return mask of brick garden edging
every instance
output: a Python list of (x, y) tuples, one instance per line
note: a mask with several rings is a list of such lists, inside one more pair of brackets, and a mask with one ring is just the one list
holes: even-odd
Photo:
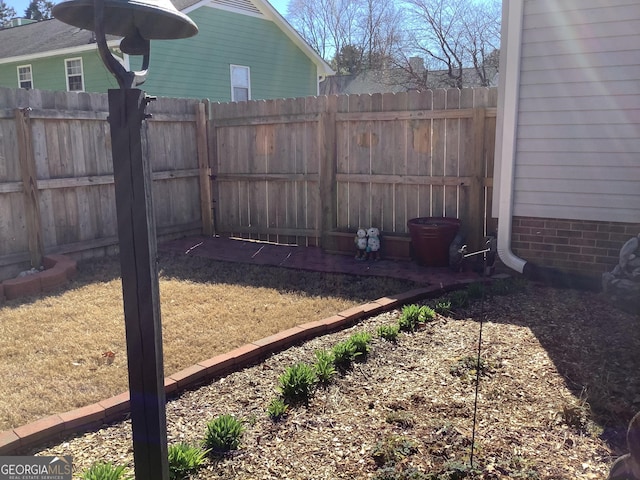
[(43, 292), (46, 293), (54, 290), (65, 284), (69, 281), (74, 278), (77, 272), (77, 262), (69, 257), (62, 255), (48, 255), (43, 258), (43, 266), (45, 270), (41, 271), (21, 277), (4, 280), (0, 285), (0, 302), (4, 299), (11, 300), (30, 295), (36, 295)]
[[(221, 354), (188, 367), (165, 378), (165, 392), (168, 398), (182, 391), (199, 386), (213, 379), (256, 363), (269, 355), (318, 336), (345, 328), (354, 324), (363, 317), (375, 315), (401, 306), (407, 303), (441, 295), (449, 291), (465, 286), (469, 280), (446, 285), (434, 285), (416, 289), (391, 297), (384, 297), (362, 305), (353, 307), (327, 318), (302, 324), (239, 347), (225, 354)], [(61, 437), (82, 433), (109, 423), (124, 419), (129, 412), (129, 392), (125, 392), (102, 401), (66, 412), (49, 416), (23, 426), (0, 432), (0, 455), (14, 455)]]

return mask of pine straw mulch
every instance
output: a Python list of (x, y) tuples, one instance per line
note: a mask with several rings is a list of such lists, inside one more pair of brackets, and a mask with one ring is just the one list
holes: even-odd
[[(275, 355), (261, 363), (229, 375), (167, 402), (168, 442), (201, 443), (207, 422), (222, 414), (232, 414), (246, 421), (241, 448), (224, 458), (209, 459), (193, 479), (402, 479), (505, 478), (576, 479), (605, 478), (613, 459), (625, 452), (624, 433), (627, 423), (640, 406), (640, 317), (614, 309), (600, 294), (529, 285), (521, 292), (478, 300), (446, 317), (441, 316), (414, 334), (401, 334), (395, 344), (376, 337), (377, 326), (398, 322), (399, 310), (372, 317), (347, 330), (317, 338)], [(317, 389), (308, 406), (293, 407), (284, 421), (274, 422), (264, 413), (268, 402), (276, 396), (277, 379), (287, 367), (301, 361), (313, 363), (315, 350), (326, 349), (362, 330), (374, 333), (371, 354), (325, 389)], [(130, 422), (124, 421), (32, 453), (47, 455), (72, 455), (76, 472), (102, 460), (133, 467)], [(473, 428), (475, 385), (474, 361), (477, 351), (481, 317), (484, 321), (473, 469), (469, 462)], [(395, 466), (382, 466), (383, 458), (395, 460)]]

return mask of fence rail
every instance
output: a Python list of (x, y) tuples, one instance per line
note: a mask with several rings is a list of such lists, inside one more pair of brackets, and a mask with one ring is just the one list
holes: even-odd
[[(387, 94), (316, 97), (220, 104), (188, 99), (160, 99), (148, 108), (153, 117), (144, 125), (143, 137), (153, 170), (153, 199), (158, 233), (161, 238), (204, 232), (304, 245), (328, 245), (332, 233), (376, 225), (385, 234), (406, 235), (408, 219), (419, 216), (459, 216), (470, 241), (478, 242), (485, 229), (491, 199), (496, 102), (496, 89), (471, 89)], [(117, 231), (107, 96), (99, 94), (33, 91), (0, 88), (0, 280), (36, 264), (44, 253), (72, 253), (79, 257), (103, 254), (117, 249)]]

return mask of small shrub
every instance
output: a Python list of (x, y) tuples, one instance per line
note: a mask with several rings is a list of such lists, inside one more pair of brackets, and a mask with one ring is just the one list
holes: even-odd
[(169, 474), (170, 480), (180, 480), (185, 478), (192, 473), (198, 470), (204, 461), (209, 451), (198, 447), (188, 445), (183, 443), (168, 446)]
[(287, 415), (288, 410), (289, 406), (280, 398), (272, 399), (267, 408), (267, 413), (273, 421), (277, 421)]
[(483, 297), (485, 293), (485, 285), (481, 282), (475, 282), (467, 285), (467, 293), (470, 299), (479, 299)]
[(435, 317), (435, 312), (430, 306), (422, 306), (411, 304), (403, 307), (399, 321), (399, 329), (403, 331), (414, 332), (423, 324), (434, 319)]
[(396, 342), (399, 332), (399, 325), (383, 325), (377, 328), (377, 335), (387, 341)]
[(334, 363), (334, 358), (331, 352), (325, 351), (315, 351), (316, 361), (313, 367), (314, 369), (317, 380), (320, 384), (327, 385), (332, 379), (337, 372)]
[(441, 474), (439, 478), (450, 480), (461, 480), (465, 478), (475, 478), (482, 473), (478, 470), (472, 467), (470, 464), (464, 463), (458, 460), (454, 460), (449, 462), (445, 466), (445, 471)]
[(427, 305), (425, 305), (420, 308), (419, 318), (418, 319), (420, 323), (424, 323), (429, 322), (435, 319), (436, 315), (436, 313), (434, 309)]
[(434, 307), (434, 310), (439, 314), (445, 316), (443, 315), (448, 315), (451, 311), (451, 309), (452, 305), (450, 300), (441, 300), (436, 303)]
[(435, 477), (427, 476), (422, 472), (413, 467), (408, 467), (404, 469), (401, 469), (397, 466), (393, 464), (387, 464), (378, 470), (372, 480), (428, 480)]
[(204, 441), (204, 447), (215, 453), (222, 453), (237, 449), (245, 429), (242, 421), (231, 415), (226, 414), (218, 417), (208, 423)]
[(293, 402), (308, 401), (313, 391), (316, 381), (316, 377), (314, 369), (306, 363), (298, 363), (286, 369), (284, 373), (279, 377), (280, 391), (285, 399)]
[(455, 309), (458, 308), (465, 308), (469, 303), (469, 296), (467, 290), (457, 290), (449, 294), (448, 298), (451, 304), (451, 308)]
[(480, 358), (478, 362), (478, 357), (469, 355), (459, 359), (450, 369), (451, 374), (459, 377), (465, 381), (475, 381), (478, 373), (482, 376), (486, 376), (495, 371), (495, 369), (499, 367), (499, 362), (493, 362)]
[(494, 280), (491, 284), (490, 289), (490, 293), (495, 296), (501, 296), (521, 292), (526, 288), (526, 280), (518, 278), (516, 279), (500, 279)]
[(369, 344), (372, 338), (371, 334), (367, 332), (361, 332), (353, 334), (348, 340), (354, 345), (358, 357), (362, 358), (367, 356), (370, 351), (370, 346)]
[(414, 332), (417, 328), (419, 324), (420, 306), (415, 304), (412, 304), (403, 306), (400, 317), (399, 322), (399, 328), (401, 331)]
[(413, 415), (411, 413), (404, 411), (393, 411), (386, 415), (386, 422), (404, 428), (412, 428), (415, 422)]
[(81, 480), (132, 480), (133, 477), (125, 474), (125, 466), (116, 466), (110, 463), (96, 463), (82, 473)]
[(379, 467), (390, 464), (395, 464), (407, 457), (418, 452), (417, 444), (412, 440), (405, 437), (394, 435), (390, 435), (383, 440), (378, 442), (375, 446), (372, 453), (373, 459)]
[(332, 353), (334, 360), (334, 364), (337, 369), (344, 371), (348, 369), (359, 354), (356, 347), (350, 339), (348, 339), (335, 345), (332, 349)]

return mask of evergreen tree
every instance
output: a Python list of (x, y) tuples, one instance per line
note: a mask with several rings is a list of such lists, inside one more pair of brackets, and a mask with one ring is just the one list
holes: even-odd
[(15, 10), (4, 2), (4, 0), (0, 0), (0, 28), (5, 27), (10, 20), (16, 16)]
[(52, 14), (51, 11), (54, 5), (54, 2), (46, 0), (31, 0), (31, 1), (24, 14), (25, 18), (34, 20), (38, 21), (45, 20), (52, 18)]

